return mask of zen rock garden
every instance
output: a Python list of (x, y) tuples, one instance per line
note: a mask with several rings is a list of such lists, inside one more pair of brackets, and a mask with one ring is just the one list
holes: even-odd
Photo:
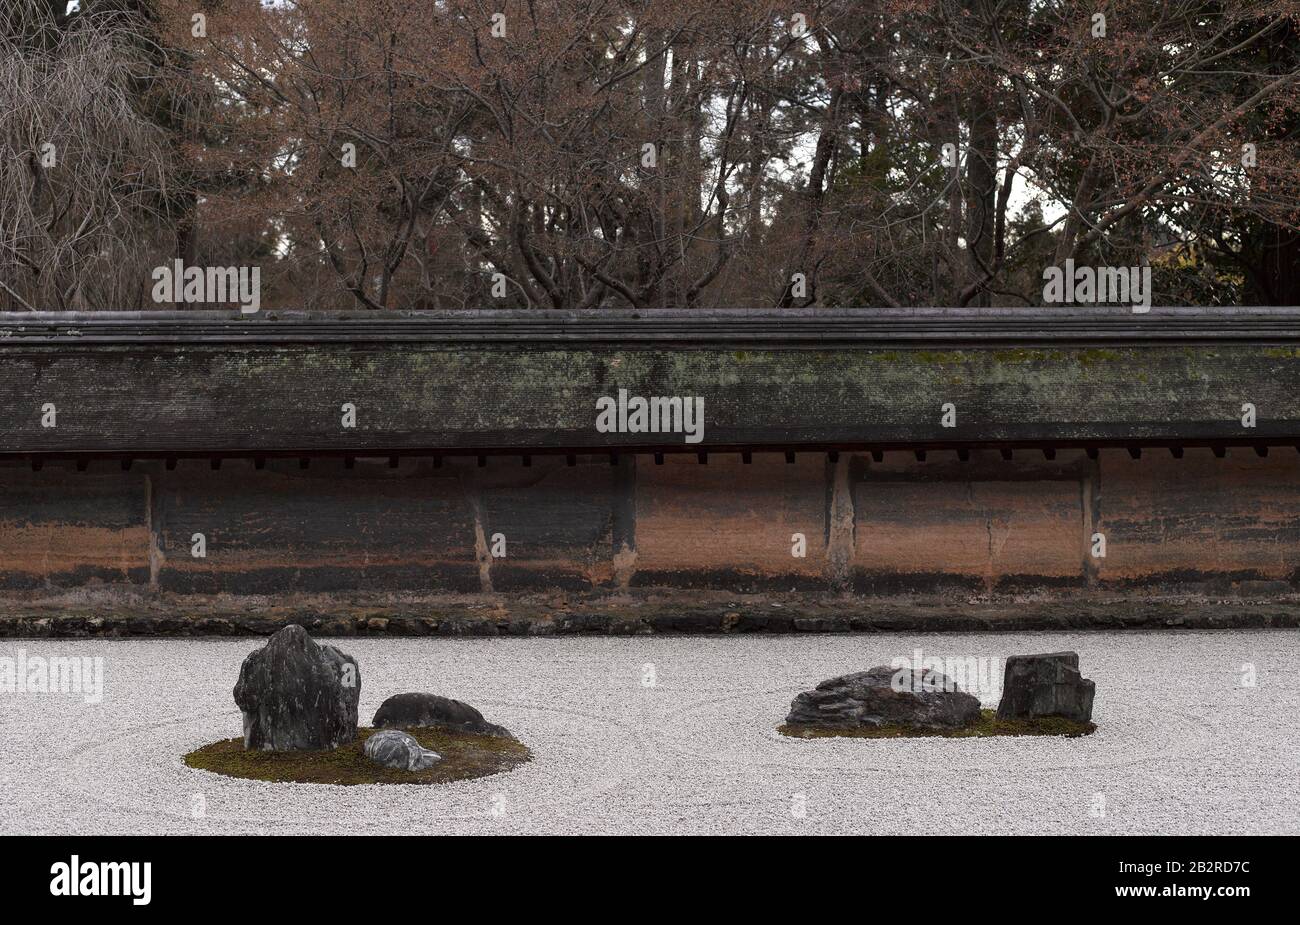
[[(508, 729), (491, 722), (470, 704), (428, 692), (399, 693), (383, 701), (368, 728), (357, 725), (363, 671), (355, 658), (334, 646), (316, 643), (300, 625), (283, 628), (243, 660), (233, 694), (242, 715), (242, 736), (209, 744), (185, 756), (188, 766), (234, 777), (273, 782), (344, 784), (386, 783), (431, 784), (480, 777), (509, 770), (531, 759), (531, 753)], [(982, 709), (978, 700), (937, 670), (881, 666), (827, 680), (795, 697), (780, 733), (799, 738), (841, 737), (882, 738), (925, 736), (972, 737), (1030, 735), (1085, 735), (1096, 729), (1091, 720), (1095, 684), (1081, 676), (1076, 652), (1012, 656), (1006, 661), (1003, 695), (997, 711)]]
[(925, 736), (970, 737), (1032, 735), (1087, 735), (1096, 729), (1091, 720), (1095, 683), (1081, 676), (1077, 652), (1057, 653), (1011, 656), (1006, 660), (1002, 698), (996, 711), (982, 709), (977, 698), (958, 689), (956, 683), (937, 670), (881, 666), (823, 681), (814, 689), (796, 695), (780, 733), (800, 738), (837, 737), (887, 738)]
[(508, 770), (531, 759), (529, 751), (504, 727), (487, 721), (477, 709), (460, 701), (430, 693), (401, 693), (381, 703), (369, 728), (357, 726), (362, 674), (357, 660), (334, 646), (315, 643), (301, 626), (291, 625), (275, 633), (264, 646), (245, 657), (233, 694), (243, 717), (243, 736), (202, 747), (186, 756), (187, 765), (236, 777), (270, 781), (331, 784), (398, 783), (430, 784), (479, 777)]

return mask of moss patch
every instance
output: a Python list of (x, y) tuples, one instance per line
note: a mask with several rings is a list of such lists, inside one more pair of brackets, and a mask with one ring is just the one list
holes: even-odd
[(957, 729), (933, 730), (897, 725), (832, 728), (784, 724), (776, 728), (783, 735), (798, 738), (820, 738), (837, 737), (881, 739), (924, 737), (972, 738), (1003, 736), (1056, 736), (1077, 737), (1091, 734), (1097, 728), (1093, 722), (1082, 723), (1061, 717), (1047, 717), (1032, 719), (998, 719), (994, 709), (982, 709), (979, 720), (971, 726)]
[(361, 727), (354, 742), (330, 751), (249, 751), (244, 749), (242, 738), (222, 740), (202, 747), (184, 756), (186, 766), (237, 778), (271, 782), (347, 785), (366, 784), (438, 784), (482, 777), (510, 770), (531, 760), (531, 751), (519, 742), (508, 738), (465, 733), (439, 728), (414, 728), (405, 730), (422, 745), (436, 751), (443, 759), (426, 771), (412, 772), (381, 767), (370, 761), (363, 752), (365, 740), (377, 730)]

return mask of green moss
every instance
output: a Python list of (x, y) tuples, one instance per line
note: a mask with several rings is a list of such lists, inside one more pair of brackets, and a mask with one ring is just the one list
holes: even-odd
[(938, 352), (930, 351), (917, 351), (912, 356), (922, 364), (933, 364), (937, 365), (958, 364), (968, 361), (969, 354), (957, 351)]
[(1069, 351), (1057, 350), (1037, 350), (1017, 348), (996, 350), (992, 351), (992, 359), (998, 363), (1049, 363), (1058, 365), (1073, 360), (1081, 367), (1087, 368), (1098, 363), (1118, 361), (1124, 359), (1118, 351), (1096, 348)]
[(418, 728), (406, 730), (422, 745), (439, 753), (443, 758), (427, 771), (413, 772), (379, 767), (363, 754), (364, 741), (377, 730), (362, 727), (353, 742), (331, 751), (298, 751), (282, 752), (245, 750), (241, 737), (223, 740), (202, 747), (184, 757), (186, 766), (232, 777), (269, 782), (347, 785), (366, 784), (437, 784), (486, 776), (510, 770), (531, 760), (531, 751), (521, 743), (509, 738), (463, 733), (440, 728)]
[(1082, 723), (1061, 717), (998, 720), (995, 709), (983, 709), (977, 722), (971, 726), (957, 729), (940, 730), (922, 729), (900, 725), (829, 728), (783, 724), (776, 729), (783, 735), (798, 738), (827, 738), (838, 737), (880, 739), (927, 737), (972, 738), (1003, 736), (1056, 736), (1077, 737), (1091, 734), (1097, 728), (1093, 722)]
[(992, 356), (994, 361), (1000, 363), (1021, 363), (1046, 360), (1049, 355), (1042, 351), (1035, 351), (1024, 349), (1003, 349), (993, 351)]
[(1094, 348), (1081, 351), (1078, 354), (1078, 360), (1081, 366), (1086, 368), (1100, 362), (1111, 362), (1120, 361), (1124, 358), (1117, 352), (1112, 350), (1098, 349)]

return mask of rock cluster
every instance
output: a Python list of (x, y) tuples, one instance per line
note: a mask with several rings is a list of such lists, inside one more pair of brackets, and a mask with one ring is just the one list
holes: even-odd
[[(832, 729), (897, 726), (921, 730), (962, 729), (977, 722), (981, 713), (978, 699), (961, 690), (945, 675), (932, 669), (879, 667), (830, 679), (795, 697), (785, 722), (791, 726)], [(997, 711), (998, 719), (1029, 719), (1059, 717), (1082, 723), (1090, 722), (1095, 692), (1094, 682), (1081, 676), (1077, 652), (1056, 653), (1011, 656), (1006, 660), (1002, 698)]]
[[(245, 749), (282, 751), (334, 749), (353, 741), (357, 736), (361, 673), (356, 659), (332, 646), (317, 644), (300, 625), (290, 625), (273, 634), (264, 646), (245, 657), (233, 695), (243, 715)], [(404, 693), (386, 699), (375, 715), (373, 724), (378, 730), (365, 741), (364, 754), (379, 766), (415, 771), (425, 770), (442, 758), (402, 729), (433, 726), (451, 731), (514, 738), (508, 730), (485, 720), (479, 711), (463, 702), (427, 693)]]

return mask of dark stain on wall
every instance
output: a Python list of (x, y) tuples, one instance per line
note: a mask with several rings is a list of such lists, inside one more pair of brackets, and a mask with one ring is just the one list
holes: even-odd
[[(186, 592), (272, 593), (277, 591), (402, 590), (478, 590), (472, 515), (454, 473), (416, 467), (394, 471), (381, 462), (365, 461), (348, 470), (341, 460), (322, 460), (301, 471), (292, 461), (259, 471), (249, 461), (230, 461), (214, 472), (201, 463), (179, 466), (154, 484), (160, 563), (158, 581), (163, 590)], [(205, 536), (206, 558), (192, 555), (195, 533)]]
[(473, 469), (489, 552), (498, 533), (504, 539), (506, 556), (490, 559), (491, 585), (497, 592), (553, 588), (572, 590), (609, 585), (613, 579), (613, 559), (616, 548), (616, 527), (625, 531), (629, 528), (618, 520), (627, 503), (619, 495), (628, 488), (624, 465), (611, 466), (607, 459), (584, 458), (580, 465), (568, 466), (562, 457), (538, 457), (526, 468), (518, 458), (490, 459), (485, 467)]

